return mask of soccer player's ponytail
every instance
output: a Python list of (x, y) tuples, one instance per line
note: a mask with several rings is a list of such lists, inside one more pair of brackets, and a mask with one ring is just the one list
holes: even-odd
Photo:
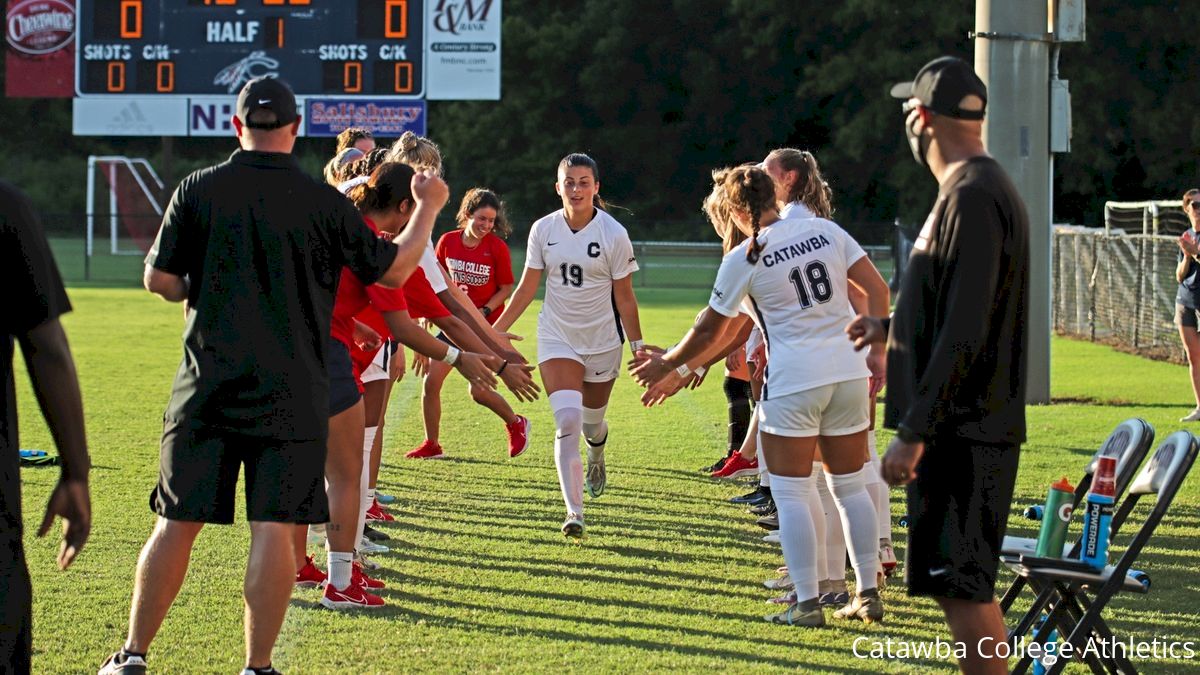
[(751, 263), (757, 263), (764, 248), (758, 239), (763, 214), (776, 209), (774, 184), (768, 174), (762, 169), (754, 165), (743, 165), (734, 168), (714, 173), (715, 192), (719, 189), (724, 195), (723, 201), (728, 212), (740, 211), (750, 215), (752, 233), (745, 258)]
[(376, 167), (366, 182), (352, 186), (347, 195), (362, 214), (372, 214), (394, 209), (406, 200), (412, 200), (411, 183), (414, 173), (413, 168), (400, 162), (386, 162)]

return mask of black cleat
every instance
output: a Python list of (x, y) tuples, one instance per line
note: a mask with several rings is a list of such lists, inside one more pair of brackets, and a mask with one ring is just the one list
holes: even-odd
[(366, 525), (364, 528), (364, 535), (369, 541), (376, 542), (389, 540), (390, 536), (385, 533), (370, 526)]
[(750, 508), (749, 513), (756, 516), (764, 516), (772, 514), (776, 512), (776, 506), (773, 500), (770, 500), (765, 503)]
[(771, 500), (770, 488), (759, 485), (753, 492), (732, 498), (729, 501), (734, 504), (743, 504), (751, 506), (757, 506), (765, 503)]
[(772, 514), (761, 517), (756, 521), (759, 526), (768, 531), (772, 531), (780, 529), (778, 516), (777, 512)]

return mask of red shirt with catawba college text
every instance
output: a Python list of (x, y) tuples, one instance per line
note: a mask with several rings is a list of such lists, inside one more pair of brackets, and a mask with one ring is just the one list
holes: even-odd
[[(474, 247), (467, 247), (463, 242), (463, 230), (456, 230), (442, 235), (436, 246), (436, 255), (440, 263), (446, 268), (455, 284), (466, 293), (476, 307), (481, 307), (504, 285), (514, 283), (510, 254), (507, 244), (493, 233), (489, 233)], [(503, 304), (488, 315), (489, 321), (493, 321), (500, 316), (504, 308)]]

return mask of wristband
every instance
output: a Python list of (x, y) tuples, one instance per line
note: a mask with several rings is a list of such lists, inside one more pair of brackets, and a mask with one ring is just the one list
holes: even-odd
[(699, 366), (694, 372), (697, 377), (702, 377), (705, 375), (707, 368), (704, 366)]
[(901, 425), (896, 429), (896, 436), (902, 441), (906, 443), (918, 443), (923, 441), (923, 439), (920, 435), (908, 428)]
[(451, 346), (447, 346), (447, 353), (442, 357), (442, 361), (451, 365), (455, 365), (458, 360), (460, 355), (460, 351), (458, 348)]
[(479, 309), (480, 313), (485, 317), (489, 316), (493, 311), (491, 307), (485, 305)]
[(686, 363), (684, 363), (675, 369), (675, 373), (682, 378), (686, 378), (694, 372), (690, 369)]
[(635, 340), (631, 340), (630, 343), (631, 351), (636, 352), (644, 347), (644, 341), (640, 339)]
[(501, 365), (497, 371), (495, 371), (495, 375), (500, 376), (510, 362), (508, 360), (504, 360)]

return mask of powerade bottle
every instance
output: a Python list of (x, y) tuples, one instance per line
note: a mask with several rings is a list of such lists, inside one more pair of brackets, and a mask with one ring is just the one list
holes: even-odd
[(1096, 570), (1102, 570), (1106, 566), (1111, 522), (1116, 493), (1115, 479), (1116, 465), (1116, 457), (1102, 456), (1099, 460), (1087, 498), (1080, 559)]
[(1036, 548), (1036, 556), (1057, 558), (1061, 557), (1073, 509), (1074, 488), (1065, 476), (1058, 481), (1052, 484), (1047, 497)]

